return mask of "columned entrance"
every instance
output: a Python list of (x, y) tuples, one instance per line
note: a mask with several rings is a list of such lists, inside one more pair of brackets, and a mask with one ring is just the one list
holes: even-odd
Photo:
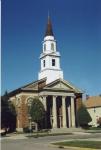
[(75, 127), (75, 112), (74, 97), (72, 96), (59, 96), (52, 95), (48, 96), (43, 96), (42, 101), (43, 104), (45, 108), (46, 113), (45, 120), (46, 128), (66, 128)]
[(57, 108), (56, 106), (57, 112), (57, 127), (60, 128), (62, 127), (62, 103), (61, 96), (58, 96), (57, 99)]
[(62, 96), (62, 114), (63, 122), (63, 126), (61, 127), (66, 128), (67, 126), (67, 119), (66, 114), (67, 116), (66, 111), (66, 97), (64, 96)]

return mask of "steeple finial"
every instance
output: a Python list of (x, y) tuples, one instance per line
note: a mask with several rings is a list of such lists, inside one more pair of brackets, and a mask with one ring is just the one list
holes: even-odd
[(53, 36), (53, 33), (52, 26), (50, 18), (49, 11), (48, 12), (48, 23), (47, 24), (45, 36)]

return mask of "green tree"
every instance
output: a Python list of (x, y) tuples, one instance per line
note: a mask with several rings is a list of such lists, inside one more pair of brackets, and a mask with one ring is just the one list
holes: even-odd
[(78, 110), (77, 115), (77, 119), (79, 126), (84, 127), (84, 128), (88, 126), (88, 123), (92, 121), (92, 119), (89, 113), (84, 105), (82, 104), (80, 108)]
[(37, 98), (39, 97), (37, 97), (33, 99), (31, 106), (30, 111), (29, 111), (31, 116), (31, 120), (36, 123), (37, 123), (37, 125), (41, 123), (45, 115), (45, 110), (43, 105), (39, 99)]
[(7, 91), (6, 91), (4, 95), (4, 96), (1, 97), (1, 128), (3, 128), (7, 129), (8, 127), (9, 131), (14, 131), (16, 127), (16, 114), (14, 105), (9, 101), (9, 97)]
[(8, 128), (9, 124), (8, 126), (8, 119), (9, 109), (8, 98), (9, 100), (7, 92), (7, 90), (4, 95), (4, 96), (1, 97), (1, 128)]

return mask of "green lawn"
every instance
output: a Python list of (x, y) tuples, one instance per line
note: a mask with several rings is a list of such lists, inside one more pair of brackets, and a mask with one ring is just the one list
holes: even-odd
[(89, 130), (85, 132), (88, 133), (101, 133), (101, 131), (95, 130), (96, 131), (92, 130)]
[(101, 127), (91, 127), (87, 130), (97, 130), (101, 131)]
[(100, 149), (101, 150), (101, 141), (83, 141), (77, 140), (75, 141), (69, 141), (63, 142), (53, 143), (54, 145), (58, 145), (60, 147), (66, 146), (75, 147), (87, 148), (91, 148)]
[(91, 133), (101, 133), (101, 128), (94, 127), (90, 127), (87, 131), (86, 129), (86, 132)]
[(67, 135), (71, 135), (73, 133), (33, 133), (35, 134), (32, 133), (28, 135), (25, 136), (31, 138), (32, 137), (36, 138), (40, 137), (51, 136), (56, 136)]

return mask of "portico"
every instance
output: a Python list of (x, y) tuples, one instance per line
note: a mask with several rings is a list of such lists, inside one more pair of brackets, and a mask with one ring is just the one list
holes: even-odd
[(68, 93), (67, 95), (63, 93), (58, 93), (57, 96), (55, 92), (52, 92), (51, 95), (47, 93), (47, 95), (42, 95), (42, 97), (40, 93), (40, 95), (43, 104), (47, 114), (46, 117), (47, 123), (48, 121), (48, 126), (46, 127), (51, 128), (63, 128), (76, 127), (75, 120), (75, 109), (74, 105), (75, 101), (75, 97), (73, 93)]

